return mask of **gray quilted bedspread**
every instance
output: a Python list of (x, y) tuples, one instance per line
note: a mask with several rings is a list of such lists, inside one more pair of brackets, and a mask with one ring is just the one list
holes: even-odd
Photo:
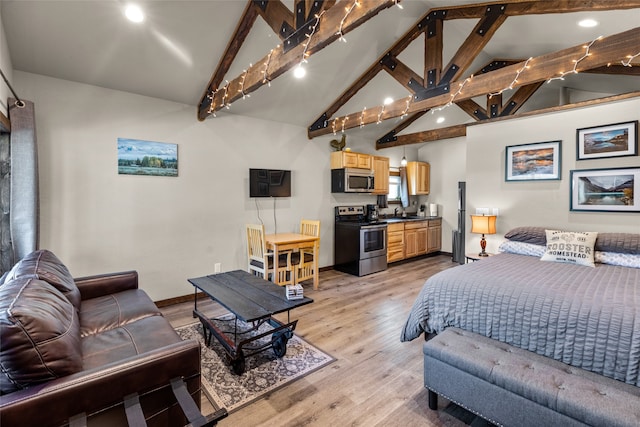
[(450, 325), (473, 332), (591, 371), (640, 387), (640, 269), (597, 264), (595, 268), (552, 262), (541, 262), (537, 257), (503, 253), (487, 259), (442, 271), (427, 280), (417, 298), (402, 331), (401, 341), (417, 339), (423, 332), (440, 332)]

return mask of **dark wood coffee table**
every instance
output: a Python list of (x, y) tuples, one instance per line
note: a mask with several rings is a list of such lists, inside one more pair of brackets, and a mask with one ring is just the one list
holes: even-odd
[[(256, 354), (267, 349), (272, 348), (277, 357), (283, 357), (286, 353), (286, 345), (297, 325), (297, 320), (290, 321), (290, 310), (314, 302), (308, 297), (296, 300), (287, 300), (285, 292), (286, 288), (241, 270), (235, 270), (229, 272), (188, 279), (195, 288), (194, 306), (193, 315), (201, 320), (206, 343), (210, 346), (211, 336), (215, 337), (222, 345), (230, 359), (232, 368), (236, 374), (241, 375), (245, 369), (245, 357)], [(234, 319), (224, 320), (233, 324), (233, 329), (224, 330), (217, 324), (223, 320), (209, 318), (198, 310), (197, 303), (199, 290), (234, 314)], [(250, 332), (254, 332), (265, 323), (273, 327), (266, 332), (255, 334), (245, 338)], [(273, 315), (287, 311), (287, 323), (283, 323), (272, 317)], [(250, 329), (238, 330), (237, 319), (253, 325)], [(250, 345), (271, 334), (271, 339), (268, 344)]]

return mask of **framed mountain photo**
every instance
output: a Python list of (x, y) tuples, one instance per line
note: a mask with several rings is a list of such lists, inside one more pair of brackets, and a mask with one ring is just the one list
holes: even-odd
[(582, 160), (615, 157), (632, 156), (638, 155), (638, 120), (627, 122), (600, 126), (577, 129), (577, 148), (576, 150), (577, 160)]
[(570, 211), (630, 212), (640, 212), (640, 201), (638, 195), (640, 188), (640, 168), (635, 167), (631, 168), (617, 168), (582, 170), (571, 170)]

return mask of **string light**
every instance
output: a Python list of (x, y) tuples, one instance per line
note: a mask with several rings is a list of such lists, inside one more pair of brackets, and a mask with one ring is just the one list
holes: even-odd
[(320, 19), (325, 12), (323, 9), (320, 14), (315, 15), (316, 20), (314, 24), (311, 28), (311, 32), (305, 35), (307, 39), (304, 45), (301, 62), (298, 66), (300, 67), (303, 63), (307, 63), (307, 58), (311, 55), (307, 51), (312, 37), (315, 33), (320, 21)]
[(632, 63), (631, 65), (632, 60), (639, 56), (640, 56), (640, 52), (639, 52), (634, 55), (629, 55), (627, 56), (628, 60), (626, 63), (624, 60), (621, 61), (622, 65), (623, 65), (627, 67), (633, 67)]
[(356, 6), (360, 6), (357, 0), (355, 0), (353, 4), (349, 7), (345, 7), (346, 12), (345, 16), (342, 19), (340, 23), (338, 32), (335, 34), (339, 36), (339, 41), (344, 42), (348, 41), (344, 38), (343, 29), (344, 24), (347, 18), (352, 11)]
[(409, 95), (406, 100), (406, 106), (400, 118), (400, 120), (403, 120), (408, 114), (407, 115), (410, 106), (411, 98), (412, 100), (412, 95)]
[(459, 84), (459, 88), (458, 89), (455, 93), (451, 94), (450, 99), (445, 105), (435, 108), (431, 109), (431, 113), (433, 114), (437, 111), (440, 111), (451, 106), (454, 102), (457, 96), (461, 94), (464, 87), (467, 83), (471, 81), (474, 76), (473, 77), (473, 73), (470, 77), (466, 78), (463, 82)]
[[(271, 81), (267, 76), (268, 69), (271, 61), (271, 58), (275, 49), (271, 49), (265, 62), (262, 74), (263, 74), (263, 78), (262, 83), (267, 83), (270, 88), (271, 85)], [(278, 46), (275, 48), (279, 48), (279, 44)]]
[(227, 108), (225, 109), (230, 109), (230, 106), (226, 101), (228, 97), (228, 92), (229, 82), (228, 80), (224, 80), (226, 81), (226, 86), (225, 84), (223, 98), (221, 106), (223, 106)]
[(208, 108), (208, 113), (213, 115), (213, 117), (218, 117), (216, 116), (215, 107), (215, 96), (218, 91), (217, 89), (215, 90), (210, 90), (207, 95), (207, 97), (211, 100), (209, 110)]
[(384, 113), (385, 109), (385, 105), (383, 104), (377, 118), (377, 122), (375, 123), (380, 124), (382, 122), (381, 118)]
[[(244, 69), (241, 78), (240, 85), (240, 89), (237, 91), (240, 92), (242, 95), (242, 99), (244, 99), (248, 97), (250, 97), (250, 95), (245, 93), (244, 90), (244, 86), (247, 73), (247, 69)], [(252, 67), (252, 64), (250, 64), (249, 67)]]
[(337, 131), (336, 130), (336, 125), (338, 118), (335, 118), (332, 124), (332, 127), (333, 135), (336, 135)]
[(363, 128), (365, 125), (364, 121), (364, 117), (366, 109), (366, 107), (364, 107), (361, 113), (360, 118), (360, 128)]
[(345, 131), (345, 125), (348, 119), (348, 116), (345, 116), (342, 121), (342, 128), (341, 130), (343, 134)]
[(583, 56), (578, 59), (573, 61), (574, 64), (573, 69), (567, 72), (560, 72), (560, 76), (551, 78), (547, 80), (547, 84), (554, 80), (564, 80), (564, 76), (568, 74), (578, 74), (577, 68), (579, 63), (589, 56), (591, 55), (590, 50), (591, 46), (603, 37), (599, 35), (599, 37), (590, 42), (588, 45), (582, 46), (585, 48), (585, 52)]
[(527, 69), (530, 68), (528, 64), (534, 58), (530, 57), (525, 62), (523, 66), (518, 70), (514, 79), (508, 87), (494, 93), (490, 93), (489, 96), (490, 98), (501, 94), (507, 90), (511, 90), (518, 81), (518, 79), (522, 72), (523, 72)]

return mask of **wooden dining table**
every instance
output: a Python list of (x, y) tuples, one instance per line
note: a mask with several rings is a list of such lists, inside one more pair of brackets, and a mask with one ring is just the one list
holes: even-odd
[[(274, 259), (278, 259), (279, 253), (286, 251), (312, 247), (313, 251), (314, 266), (313, 289), (317, 290), (319, 285), (318, 268), (319, 246), (319, 237), (295, 233), (277, 233), (275, 234), (269, 234), (265, 235), (265, 241), (267, 249), (271, 249), (274, 253)], [(273, 276), (277, 283), (279, 265), (277, 262), (273, 264), (275, 270)]]

